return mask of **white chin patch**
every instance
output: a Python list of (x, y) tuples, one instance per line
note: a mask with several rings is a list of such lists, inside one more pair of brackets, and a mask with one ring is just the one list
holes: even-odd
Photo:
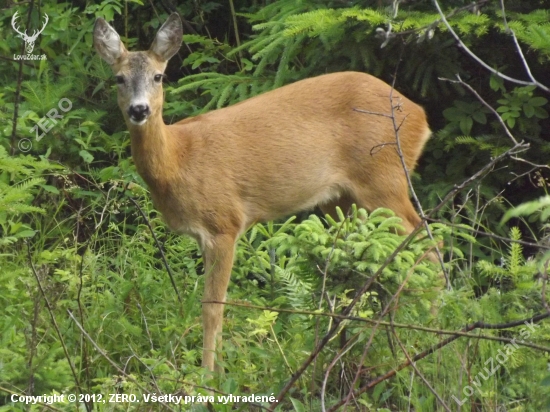
[(147, 117), (141, 120), (136, 120), (131, 117), (129, 119), (132, 124), (135, 125), (140, 126), (144, 124), (145, 124), (148, 119)]

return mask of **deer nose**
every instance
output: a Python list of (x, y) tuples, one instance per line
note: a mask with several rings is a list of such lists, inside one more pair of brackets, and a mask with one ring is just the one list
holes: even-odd
[(135, 105), (131, 105), (128, 110), (128, 114), (133, 120), (140, 121), (144, 119), (150, 114), (150, 110), (148, 105), (144, 104), (137, 104)]

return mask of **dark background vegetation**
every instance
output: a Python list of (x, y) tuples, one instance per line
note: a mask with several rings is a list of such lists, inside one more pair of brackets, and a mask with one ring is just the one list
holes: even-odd
[[(225, 394), (284, 394), (277, 410), (331, 410), (347, 402), (348, 410), (383, 411), (529, 411), (550, 409), (549, 340), (547, 285), (550, 152), (548, 102), (550, 43), (550, 1), (440, 1), (450, 24), (468, 49), (458, 46), (431, 0), (386, 1), (268, 0), (46, 2), (0, 1), (0, 382), (0, 411), (43, 410), (43, 404), (28, 408), (10, 401), (11, 394), (96, 393), (209, 395), (208, 387)], [(360, 211), (336, 222), (320, 216), (256, 225), (239, 243), (228, 300), (225, 325), (225, 375), (212, 378), (200, 367), (202, 258), (193, 240), (168, 233), (131, 161), (128, 133), (116, 103), (116, 89), (111, 70), (92, 50), (92, 27), (97, 16), (112, 22), (131, 51), (148, 48), (163, 20), (176, 10), (184, 21), (184, 45), (167, 67), (165, 117), (167, 123), (225, 106), (294, 81), (330, 72), (357, 70), (378, 76), (427, 109), (433, 135), (411, 180), (436, 240), (412, 241), (390, 264), (384, 262), (403, 240), (391, 230), (399, 221)], [(16, 10), (22, 30), (41, 28), (45, 12), (50, 20), (36, 42), (33, 54), (45, 54), (47, 60), (21, 61), (14, 57), (24, 52), (24, 43), (10, 25)], [(69, 99), (73, 105), (40, 141), (32, 129), (62, 99)], [(428, 246), (442, 239), (448, 289), (436, 288), (442, 268), (418, 259)], [(487, 374), (487, 365), (511, 339), (525, 337), (525, 344), (510, 353), (495, 373)], [(86, 410), (149, 410), (162, 406), (141, 404), (88, 404), (80, 405)], [(209, 410), (260, 410), (268, 405), (213, 404)], [(317, 359), (284, 388), (315, 347), (320, 349)], [(162, 260), (161, 245), (181, 296), (179, 301)], [(360, 317), (363, 321), (317, 316), (314, 311)], [(536, 322), (528, 337), (520, 334), (523, 319)], [(494, 72), (475, 62), (468, 50), (483, 60)], [(470, 336), (451, 335), (470, 324)], [(75, 410), (74, 404), (55, 404), (56, 410)], [(414, 368), (405, 364), (415, 355), (419, 358)], [(504, 80), (496, 71), (525, 83)], [(188, 410), (191, 406), (168, 405), (175, 410)]]

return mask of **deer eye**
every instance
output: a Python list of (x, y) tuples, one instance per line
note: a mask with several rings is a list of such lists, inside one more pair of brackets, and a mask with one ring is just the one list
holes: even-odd
[(161, 83), (163, 78), (163, 75), (159, 74), (158, 74), (154, 76), (154, 81), (158, 83)]
[(117, 84), (121, 85), (124, 84), (124, 80), (123, 76), (119, 75), (115, 76), (115, 77)]

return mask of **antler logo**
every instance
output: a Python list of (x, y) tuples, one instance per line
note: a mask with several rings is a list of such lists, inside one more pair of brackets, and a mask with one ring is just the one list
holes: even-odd
[(16, 25), (16, 21), (18, 17), (18, 12), (16, 11), (12, 18), (11, 24), (13, 28), (20, 36), (25, 42), (25, 47), (27, 54), (31, 54), (34, 48), (35, 42), (39, 35), (44, 29), (49, 20), (48, 15), (44, 12), (45, 20), (43, 25), (40, 30), (35, 30), (31, 36), (28, 35), (26, 29), (24, 33), (20, 31)]

